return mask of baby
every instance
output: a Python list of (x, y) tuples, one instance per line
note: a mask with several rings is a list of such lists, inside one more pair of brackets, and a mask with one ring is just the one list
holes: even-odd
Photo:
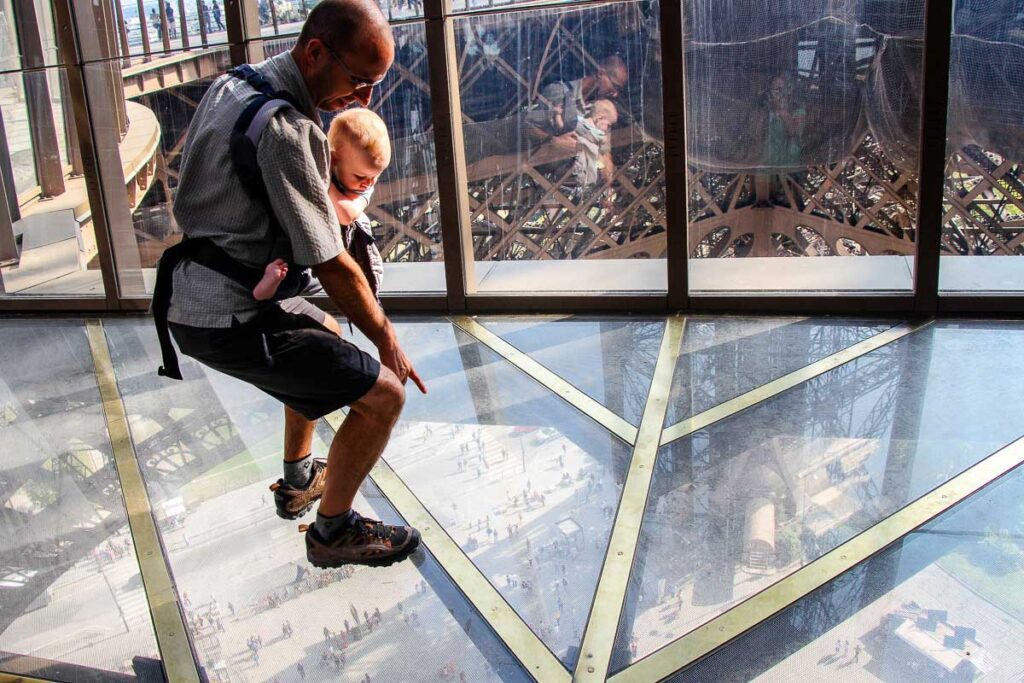
[(610, 131), (618, 119), (618, 112), (614, 104), (606, 99), (598, 99), (593, 103), (589, 117), (578, 117), (575, 130), (577, 149), (573, 170), (574, 177), (580, 186), (590, 186), (596, 184), (599, 178), (607, 179), (611, 177)]
[[(378, 115), (368, 109), (354, 108), (343, 111), (332, 120), (327, 136), (331, 152), (332, 179), (329, 194), (341, 228), (344, 245), (364, 272), (375, 295), (379, 290), (383, 275), (382, 261), (373, 240), (370, 222), (364, 213), (371, 199), (377, 179), (391, 162), (391, 146), (386, 125)], [(263, 277), (253, 290), (254, 299), (269, 300), (278, 295), (278, 288), (288, 274), (289, 265), (284, 259), (276, 259), (267, 265)]]

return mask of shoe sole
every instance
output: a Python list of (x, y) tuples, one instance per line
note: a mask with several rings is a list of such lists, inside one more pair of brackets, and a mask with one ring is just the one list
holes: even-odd
[(420, 547), (420, 534), (413, 529), (413, 539), (402, 552), (384, 557), (361, 560), (349, 560), (345, 561), (327, 560), (317, 557), (314, 553), (307, 551), (307, 560), (314, 566), (321, 569), (341, 567), (347, 565), (357, 565), (373, 567), (388, 567), (397, 562), (404, 561)]
[(276, 509), (277, 516), (283, 519), (292, 521), (300, 518), (309, 512), (313, 507), (317, 500), (313, 500), (306, 507), (294, 512), (290, 512), (280, 507)]

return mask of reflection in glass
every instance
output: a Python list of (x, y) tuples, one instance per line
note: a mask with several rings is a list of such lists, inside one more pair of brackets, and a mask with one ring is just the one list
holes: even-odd
[(480, 291), (664, 290), (665, 278), (664, 176), (660, 95), (661, 77), (657, 4), (626, 2), (579, 10), (547, 10), (460, 19), (456, 21), (463, 123), (477, 283)]
[[(687, 155), (690, 168), (689, 215), (690, 289), (703, 292), (868, 291), (887, 292), (911, 290), (916, 214), (920, 78), (924, 3), (920, 0), (879, 3), (860, 0), (838, 3), (781, 2), (769, 9), (755, 0), (685, 0), (686, 28)], [(808, 259), (776, 261), (766, 257), (872, 255), (871, 260), (833, 259), (825, 266)]]
[(667, 427), (853, 345), (889, 328), (890, 324), (874, 321), (780, 318), (687, 317), (680, 355), (677, 361), (665, 423)]
[(659, 351), (665, 323), (656, 320), (574, 317), (547, 319), (541, 316), (525, 317), (482, 317), (477, 321), (553, 372), (634, 425), (638, 426), (642, 416)]
[(933, 681), (1016, 680), (1024, 662), (1019, 644), (1024, 636), (1024, 570), (1021, 563), (1024, 533), (1024, 471), (1017, 469), (889, 548), (852, 569), (670, 681), (674, 683), (689, 681), (762, 681), (870, 678), (888, 683), (900, 681)]
[[(991, 0), (968, 2), (960, 0), (954, 3), (954, 24), (951, 44), (946, 175), (940, 290), (948, 292), (1021, 292), (1024, 288), (1018, 261), (1010, 257), (1024, 254), (1024, 177), (1022, 173), (1024, 157), (1024, 16), (1016, 6)], [(952, 257), (982, 255), (992, 257), (981, 260)]]
[(104, 295), (95, 229), (69, 96), (65, 69), (52, 68), (40, 71), (0, 74), (0, 109), (3, 117), (2, 128), (9, 154), (0, 156), (0, 172), (3, 176), (9, 215), (0, 216), (0, 296), (47, 296), (100, 297)]
[[(121, 320), (107, 326), (111, 352), (143, 475), (155, 510), (159, 529), (200, 660), (212, 680), (271, 679), (360, 680), (367, 674), (374, 681), (459, 679), (516, 681), (529, 680), (429, 555), (382, 570), (357, 566), (321, 571), (308, 565), (303, 538), (294, 524), (277, 518), (268, 485), (281, 476), (282, 404), (253, 388), (183, 358), (184, 382), (171, 382), (155, 374), (158, 348), (152, 324)], [(395, 524), (400, 518), (369, 481), (365, 483), (355, 505), (362, 514)], [(330, 430), (314, 438), (313, 455), (325, 457)]]
[(34, 668), (48, 662), (62, 662), (104, 672), (132, 673), (133, 657), (158, 658), (156, 643), (114, 464), (85, 329), (81, 323), (6, 320), (0, 327), (0, 451), (4, 454), (0, 462), (0, 652), (37, 657), (38, 661), (7, 662), (23, 674), (43, 673)]
[[(939, 323), (890, 344), (785, 393), (664, 447), (659, 455), (613, 665), (616, 670), (696, 628), (742, 600), (820, 556), (1020, 436), (1014, 398), (1024, 377), (1024, 361), (1007, 361), (1002, 353), (977, 353), (979, 349), (1010, 348), (1024, 340), (1024, 327), (1018, 324)], [(970, 373), (954, 359), (971, 357)]]

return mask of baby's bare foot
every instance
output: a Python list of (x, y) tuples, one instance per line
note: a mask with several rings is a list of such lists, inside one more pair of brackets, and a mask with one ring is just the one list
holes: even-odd
[(263, 277), (253, 290), (253, 295), (256, 300), (269, 300), (276, 294), (278, 287), (287, 274), (288, 270), (288, 264), (282, 259), (277, 259), (266, 266), (265, 272)]

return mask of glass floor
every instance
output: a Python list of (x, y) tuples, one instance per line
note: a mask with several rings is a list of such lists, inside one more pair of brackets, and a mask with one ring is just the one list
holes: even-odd
[[(852, 680), (1021, 680), (1024, 667), (1024, 559), (1024, 423), (1017, 398), (1024, 383), (1024, 358), (1007, 352), (1024, 344), (1024, 322), (732, 317), (483, 316), (398, 318), (395, 329), (431, 393), (408, 392), (402, 419), (355, 505), (366, 516), (415, 524), (425, 544), (410, 560), (385, 569), (319, 570), (308, 565), (298, 524), (277, 518), (268, 486), (281, 474), (282, 409), (264, 393), (184, 359), (182, 383), (156, 376), (160, 350), (149, 318), (0, 320), (0, 680), (155, 681), (735, 681), (833, 677)], [(323, 457), (344, 413), (320, 421), (313, 454)], [(372, 353), (369, 343), (345, 326), (345, 335)]]

